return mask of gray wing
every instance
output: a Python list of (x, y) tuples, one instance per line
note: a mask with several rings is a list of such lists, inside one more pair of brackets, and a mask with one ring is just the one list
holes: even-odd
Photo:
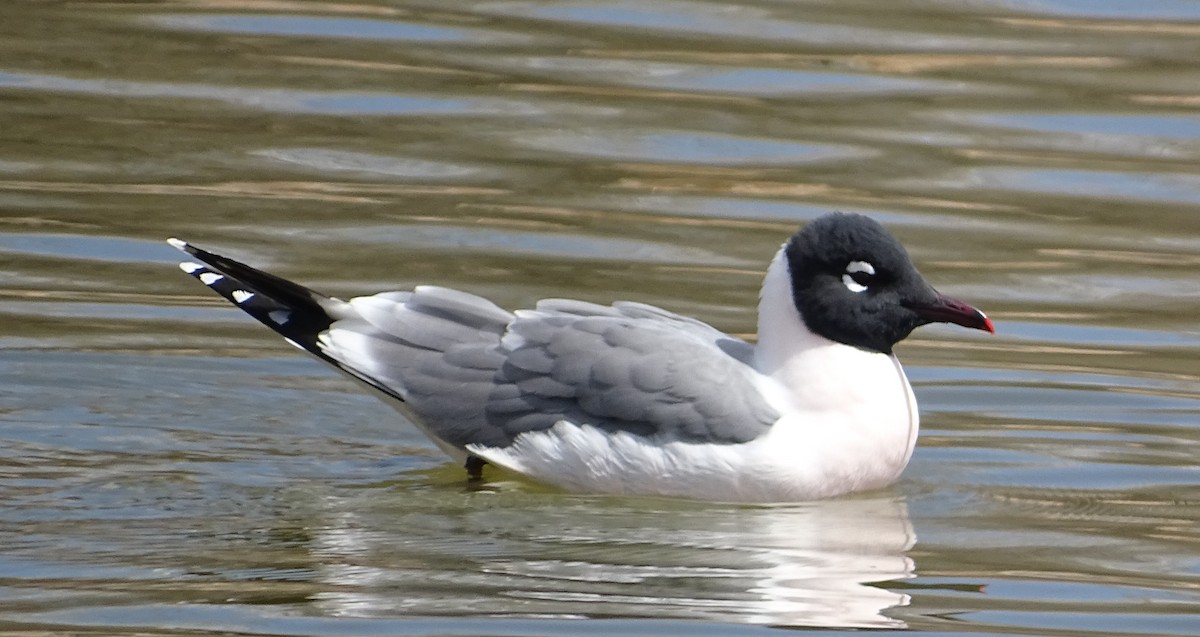
[[(430, 432), (453, 446), (507, 446), (522, 432), (548, 429), (561, 420), (645, 436), (663, 435), (674, 439), (727, 443), (746, 442), (764, 433), (780, 417), (755, 388), (751, 366), (752, 346), (700, 322), (643, 304), (620, 303), (610, 307), (575, 301), (545, 300), (536, 309), (509, 314), (478, 297), (440, 288), (421, 287), (412, 294), (377, 295), (349, 301), (364, 320), (336, 322), (322, 340), (337, 357), (358, 360), (357, 368), (399, 391), (408, 408)], [(447, 294), (460, 295), (458, 307), (446, 308)]]
[(508, 443), (510, 437), (480, 417), (489, 396), (497, 369), (502, 365), (501, 338), (515, 316), (480, 297), (456, 290), (431, 286), (419, 286), (411, 292), (392, 292), (350, 299), (346, 318), (333, 322), (319, 337), (321, 352), (392, 390), (400, 402), (397, 406), (424, 428), (427, 434), (460, 450), (470, 443), (493, 445)]
[(768, 404), (752, 381), (753, 368), (725, 351), (730, 349), (745, 357), (752, 347), (703, 324), (646, 305), (618, 304), (608, 312), (583, 315), (549, 311), (545, 303), (535, 313), (519, 313), (504, 339), (505, 363), (499, 368), (487, 407), (487, 418), (513, 436), (523, 432), (549, 428), (560, 420), (647, 436), (660, 435), (683, 440), (728, 443), (748, 442), (765, 432), (780, 415)]
[(468, 444), (504, 448), (523, 432), (547, 429), (564, 420), (608, 430), (694, 441), (746, 442), (765, 432), (780, 415), (762, 398), (754, 383), (753, 347), (697, 321), (648, 305), (628, 302), (605, 306), (576, 301), (552, 300), (540, 302), (536, 309), (513, 314), (476, 295), (434, 286), (419, 286), (411, 292), (393, 292), (341, 301), (225, 257), (174, 239), (170, 243), (203, 263), (181, 263), (184, 270), (287, 340), (384, 395), (451, 453), (463, 451)]

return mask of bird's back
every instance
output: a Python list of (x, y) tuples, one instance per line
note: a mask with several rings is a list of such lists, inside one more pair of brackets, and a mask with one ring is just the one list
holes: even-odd
[[(545, 300), (534, 309), (508, 313), (483, 298), (455, 290), (421, 285), (411, 293), (393, 292), (349, 300), (340, 315), (317, 339), (323, 354), (395, 390), (403, 410), (440, 442), (453, 448), (509, 446), (521, 434), (546, 430), (561, 421), (590, 425), (604, 431), (699, 442), (740, 443), (761, 435), (779, 417), (753, 387), (752, 346), (704, 324), (652, 306), (628, 302), (604, 306), (579, 301)], [(714, 386), (729, 390), (714, 394)]]

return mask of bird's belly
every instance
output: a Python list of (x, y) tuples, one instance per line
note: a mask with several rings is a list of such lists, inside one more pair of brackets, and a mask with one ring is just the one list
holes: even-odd
[(908, 459), (907, 442), (898, 437), (890, 442), (834, 433), (814, 440), (811, 428), (784, 418), (771, 432), (751, 442), (731, 444), (687, 442), (603, 431), (589, 425), (560, 422), (549, 430), (523, 433), (512, 445), (502, 448), (469, 448), (472, 452), (493, 463), (538, 480), (573, 492), (668, 496), (727, 502), (791, 502), (813, 500), (888, 485), (898, 477)]

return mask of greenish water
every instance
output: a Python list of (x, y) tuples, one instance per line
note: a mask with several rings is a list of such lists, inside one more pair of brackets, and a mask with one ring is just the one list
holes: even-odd
[[(1197, 67), (1200, 3), (1185, 1), (618, 2), (281, 2), (183, 0), (129, 3), (7, 2), (0, 31), (0, 632), (169, 635), (758, 635), (786, 627), (907, 629), (916, 633), (1067, 635), (1192, 635), (1200, 633), (1200, 78)], [(902, 481), (884, 492), (799, 506), (759, 507), (566, 495), (503, 478), (478, 489), (393, 411), (296, 351), (180, 273), (164, 237), (182, 236), (341, 297), (432, 282), (468, 289), (515, 308), (548, 296), (646, 301), (749, 335), (762, 271), (779, 243), (803, 221), (832, 209), (867, 212), (890, 226), (937, 287), (989, 311), (999, 335), (927, 327), (899, 348), (924, 413), (920, 446)]]

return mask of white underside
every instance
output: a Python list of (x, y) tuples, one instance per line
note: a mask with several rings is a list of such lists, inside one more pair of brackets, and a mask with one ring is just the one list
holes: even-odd
[(790, 300), (790, 281), (782, 256), (777, 256), (767, 273), (760, 310), (759, 342), (756, 350), (757, 386), (783, 415), (765, 435), (742, 444), (702, 443), (607, 432), (584, 423), (560, 422), (547, 431), (523, 433), (507, 448), (467, 447), (490, 462), (547, 483), (578, 492), (658, 495), (736, 502), (781, 502), (810, 500), (887, 486), (898, 478), (912, 455), (920, 419), (910, 385), (896, 357), (835, 343), (809, 332)]
[[(502, 448), (468, 447), (470, 451), (493, 463), (541, 481), (577, 492), (656, 495), (734, 502), (790, 502), (817, 499), (887, 486), (897, 479), (910, 458), (917, 431), (917, 415), (909, 386), (897, 362), (891, 382), (904, 396), (899, 404), (885, 399), (858, 414), (840, 414), (794, 411), (779, 420), (768, 433), (750, 442), (739, 444), (699, 443), (606, 432), (595, 427), (563, 421), (546, 431), (521, 434), (512, 445)], [(884, 406), (897, 407), (897, 413), (883, 413)], [(878, 419), (863, 427), (862, 417)]]

